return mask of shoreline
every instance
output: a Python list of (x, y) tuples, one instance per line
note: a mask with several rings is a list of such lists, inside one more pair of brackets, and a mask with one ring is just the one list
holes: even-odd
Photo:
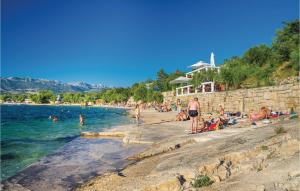
[(134, 107), (118, 106), (102, 105), (89, 105), (85, 106), (80, 104), (33, 104), (29, 103), (31, 104), (25, 103), (0, 103), (0, 105), (21, 105), (38, 106), (73, 106), (90, 107), (96, 107), (109, 108), (124, 109), (129, 110), (134, 108)]
[[(163, 190), (182, 190), (183, 187), (188, 187), (188, 185), (182, 185), (178, 184), (178, 174), (183, 176), (189, 183), (195, 176), (193, 169), (200, 169), (200, 166), (209, 162), (202, 156), (210, 156), (210, 162), (218, 160), (226, 149), (223, 145), (230, 144), (236, 140), (238, 144), (245, 139), (252, 136), (252, 142), (250, 147), (262, 147), (256, 146), (257, 142), (255, 136), (253, 139), (253, 132), (258, 131), (267, 131), (267, 134), (259, 133), (259, 142), (261, 142), (273, 133), (272, 127), (281, 122), (275, 121), (271, 124), (256, 128), (249, 126), (245, 127), (242, 123), (238, 126), (229, 127), (223, 130), (201, 133), (190, 135), (186, 131), (189, 127), (189, 121), (178, 122), (174, 121), (176, 112), (166, 112), (162, 113), (151, 110), (141, 110), (141, 116), (143, 123), (139, 126), (134, 124), (114, 126), (103, 130), (103, 132), (113, 136), (106, 137), (104, 136), (87, 138), (86, 140), (98, 141), (105, 140), (112, 140), (116, 139), (122, 142), (122, 147), (130, 147), (135, 145), (143, 146), (143, 150), (137, 152), (127, 156), (124, 160), (131, 161), (117, 170), (109, 170), (100, 174), (93, 174), (72, 189), (81, 191), (94, 190), (142, 190), (146, 191)], [(212, 145), (216, 144), (224, 149), (219, 150), (213, 158), (209, 153), (202, 153), (200, 158), (194, 158), (193, 153), (200, 152), (194, 147), (203, 148), (201, 152), (205, 152), (205, 148), (214, 146)], [(223, 177), (215, 180), (218, 187), (221, 182), (227, 179)], [(124, 136), (114, 138), (113, 133), (120, 133)], [(188, 162), (179, 162), (182, 160), (187, 161), (192, 160), (193, 162), (187, 166)], [(248, 150), (243, 149), (237, 152), (244, 152)], [(115, 187), (110, 183), (116, 183)], [(137, 179), (141, 183), (136, 183)], [(147, 180), (152, 177), (150, 182)], [(118, 174), (124, 175), (124, 177)], [(290, 122), (295, 123), (295, 121)]]
[[(66, 147), (76, 147), (79, 149), (83, 147), (84, 147), (80, 144), (76, 146), (69, 146), (73, 143), (76, 142), (80, 139), (85, 139), (89, 142), (97, 141), (108, 140), (115, 143), (116, 144), (120, 144), (117, 142), (122, 142), (122, 140), (118, 138), (114, 137), (108, 137), (101, 139), (96, 140), (88, 139), (87, 139), (83, 137), (79, 133), (77, 138), (69, 142), (56, 150), (51, 154), (46, 155), (42, 157), (37, 161), (31, 164), (25, 168), (14, 175), (5, 179), (1, 181), (1, 187), (2, 187), (4, 183), (4, 188), (8, 190), (12, 188), (6, 188), (7, 184), (8, 185), (12, 186), (11, 183), (6, 183), (16, 178), (18, 178), (22, 177), (23, 172), (30, 172), (30, 174), (32, 174), (36, 173), (35, 170), (31, 170), (29, 169), (38, 168), (35, 166), (41, 162), (39, 161), (44, 161), (46, 160), (53, 155), (57, 155), (62, 152), (59, 151), (63, 149)], [(117, 108), (119, 109), (123, 109), (127, 112), (123, 114), (123, 115), (128, 118), (129, 124), (125, 124), (123, 123), (116, 125), (115, 125), (101, 129), (101, 132), (107, 132), (114, 128), (118, 128), (120, 126), (131, 126), (130, 119), (128, 115), (128, 107), (127, 109), (121, 108)], [(137, 154), (131, 149), (137, 148), (136, 149), (141, 148), (143, 148), (139, 146), (137, 147), (136, 146), (128, 147), (119, 146), (118, 150), (122, 149), (132, 150), (130, 153), (135, 154)], [(86, 146), (85, 147), (86, 147), (91, 143), (84, 143), (82, 144)], [(78, 106), (76, 105), (59, 105), (62, 106)], [(125, 157), (123, 162), (126, 163), (127, 157)], [(54, 105), (44, 104), (40, 104), (43, 105), (52, 106)], [(31, 106), (41, 106), (39, 105), (35, 105), (35, 104)], [(15, 186), (14, 184), (12, 189), (12, 191), (15, 187)], [(15, 104), (10, 104), (13, 105), (17, 105)], [(46, 188), (48, 187), (45, 187), (46, 191), (47, 190)], [(114, 109), (111, 107), (110, 107), (110, 108)], [(64, 154), (60, 155), (63, 156), (63, 155)], [(90, 152), (93, 153), (95, 152)]]
[[(169, 190), (198, 190), (191, 187), (191, 183), (198, 174), (207, 174), (215, 183), (207, 190), (260, 190), (271, 182), (278, 182), (288, 188), (295, 186), (289, 181), (294, 179), (287, 179), (289, 173), (293, 173), (297, 167), (295, 161), (300, 160), (299, 151), (299, 128), (296, 129), (299, 119), (293, 119), (285, 121), (274, 120), (269, 124), (261, 124), (256, 128), (250, 125), (241, 124), (229, 127), (222, 130), (200, 133), (193, 135), (188, 135), (185, 130), (188, 129), (189, 121), (182, 122), (166, 121), (164, 120), (159, 123), (149, 123), (141, 126), (139, 130), (125, 130), (130, 144), (130, 140), (140, 141), (142, 143), (148, 141), (149, 148), (130, 158), (138, 161), (127, 166), (120, 172), (125, 176), (120, 178), (117, 173), (111, 172), (100, 176), (96, 176), (79, 186), (76, 190), (81, 191), (95, 190), (99, 191), (106, 190), (141, 190), (146, 191)], [(219, 162), (222, 158), (233, 165), (229, 176), (225, 168), (212, 170), (212, 168), (217, 167)], [(278, 126), (284, 126), (287, 132), (282, 134), (276, 134), (274, 128)], [(241, 184), (234, 185), (230, 184), (231, 176), (236, 179), (240, 179)], [(291, 166), (285, 169), (281, 164), (282, 160), (289, 160)], [(269, 159), (273, 152), (278, 153), (279, 159)], [(266, 178), (261, 177), (260, 171), (267, 173)], [(279, 172), (281, 173), (280, 178), (271, 176)], [(260, 180), (258, 184), (254, 184), (258, 177)], [(300, 186), (300, 178), (295, 183)], [(244, 184), (248, 177), (250, 183)], [(251, 161), (250, 165), (242, 161)], [(154, 131), (159, 128), (159, 135)], [(274, 170), (268, 166), (276, 166)], [(181, 176), (185, 181), (181, 183)]]

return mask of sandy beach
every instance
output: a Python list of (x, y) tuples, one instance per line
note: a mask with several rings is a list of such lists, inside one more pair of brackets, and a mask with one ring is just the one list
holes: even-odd
[[(221, 130), (190, 135), (187, 133), (188, 129), (189, 121), (179, 122), (174, 121), (175, 112), (159, 113), (155, 111), (142, 111), (142, 116), (143, 124), (135, 127), (122, 126), (110, 130), (112, 134), (117, 132), (123, 134), (123, 143), (126, 144), (136, 143), (148, 145), (148, 149), (129, 158), (137, 160), (137, 162), (128, 166), (123, 170), (119, 172), (112, 172), (97, 176), (79, 186), (77, 190), (83, 191), (92, 190), (146, 190), (198, 190), (190, 185), (196, 176), (201, 175), (207, 175), (214, 183), (208, 187), (200, 188), (203, 190), (299, 190), (300, 182), (299, 155), (299, 119), (287, 120), (273, 120), (271, 124), (259, 124), (256, 129), (248, 123), (240, 123)], [(284, 127), (284, 133), (277, 133), (274, 129), (279, 127)]]

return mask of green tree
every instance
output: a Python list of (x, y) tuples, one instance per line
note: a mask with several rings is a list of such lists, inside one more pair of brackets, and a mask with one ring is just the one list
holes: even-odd
[(289, 61), (291, 57), (291, 53), (295, 50), (297, 49), (299, 52), (299, 24), (300, 22), (298, 18), (297, 20), (290, 22), (285, 22), (283, 23), (284, 25), (283, 29), (277, 31), (277, 34), (273, 42), (272, 47), (278, 58), (280, 62)]
[(298, 48), (293, 50), (292, 51), (290, 54), (290, 61), (288, 66), (291, 67), (294, 71), (292, 75), (297, 75), (299, 71), (300, 67), (299, 69), (300, 65), (299, 60), (299, 50)]
[(4, 102), (12, 100), (12, 98), (11, 94), (7, 94), (5, 93), (6, 94), (1, 94), (0, 97), (1, 95), (0, 99), (4, 101)]
[(133, 97), (135, 101), (140, 101), (147, 102), (147, 89), (145, 85), (143, 84), (139, 84), (139, 86), (134, 90)]
[(26, 98), (26, 95), (24, 94), (12, 94), (11, 96), (11, 100), (13, 100), (15, 102), (24, 102)]
[(169, 75), (166, 73), (165, 72), (163, 69), (160, 69), (157, 73), (157, 77), (156, 84), (158, 87), (160, 91), (167, 91), (171, 88), (170, 87), (168, 79)]
[(55, 101), (56, 97), (52, 91), (48, 90), (43, 90), (39, 92), (38, 95), (37, 103), (49, 103), (51, 101)]
[(230, 59), (225, 61), (224, 65), (221, 67), (220, 74), (220, 81), (221, 81), (226, 84), (226, 89), (235, 89), (240, 88), (240, 87), (244, 80), (246, 80), (249, 75), (250, 75), (252, 70), (251, 67), (244, 63), (243, 62), (240, 58), (236, 57), (234, 57)]
[(272, 49), (265, 45), (259, 45), (261, 46), (256, 46), (251, 48), (244, 54), (243, 59), (242, 57), (244, 63), (257, 66), (261, 66), (260, 67), (267, 63), (268, 61), (272, 59), (273, 55), (272, 53)]

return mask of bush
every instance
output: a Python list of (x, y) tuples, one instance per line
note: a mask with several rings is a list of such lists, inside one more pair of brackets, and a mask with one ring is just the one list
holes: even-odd
[(268, 150), (268, 146), (262, 145), (261, 148), (263, 150)]
[(193, 178), (192, 186), (196, 188), (205, 187), (203, 186), (208, 186), (214, 183), (215, 182), (211, 180), (208, 176), (204, 175), (201, 175), (197, 176), (194, 180)]
[(277, 127), (276, 126), (274, 130), (277, 135), (279, 134), (286, 133), (286, 129), (285, 131), (284, 127), (280, 126)]

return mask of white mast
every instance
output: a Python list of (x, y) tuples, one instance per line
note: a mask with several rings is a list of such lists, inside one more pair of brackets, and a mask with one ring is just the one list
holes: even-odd
[(215, 66), (214, 53), (212, 51), (210, 59), (210, 64), (212, 67), (216, 67)]

